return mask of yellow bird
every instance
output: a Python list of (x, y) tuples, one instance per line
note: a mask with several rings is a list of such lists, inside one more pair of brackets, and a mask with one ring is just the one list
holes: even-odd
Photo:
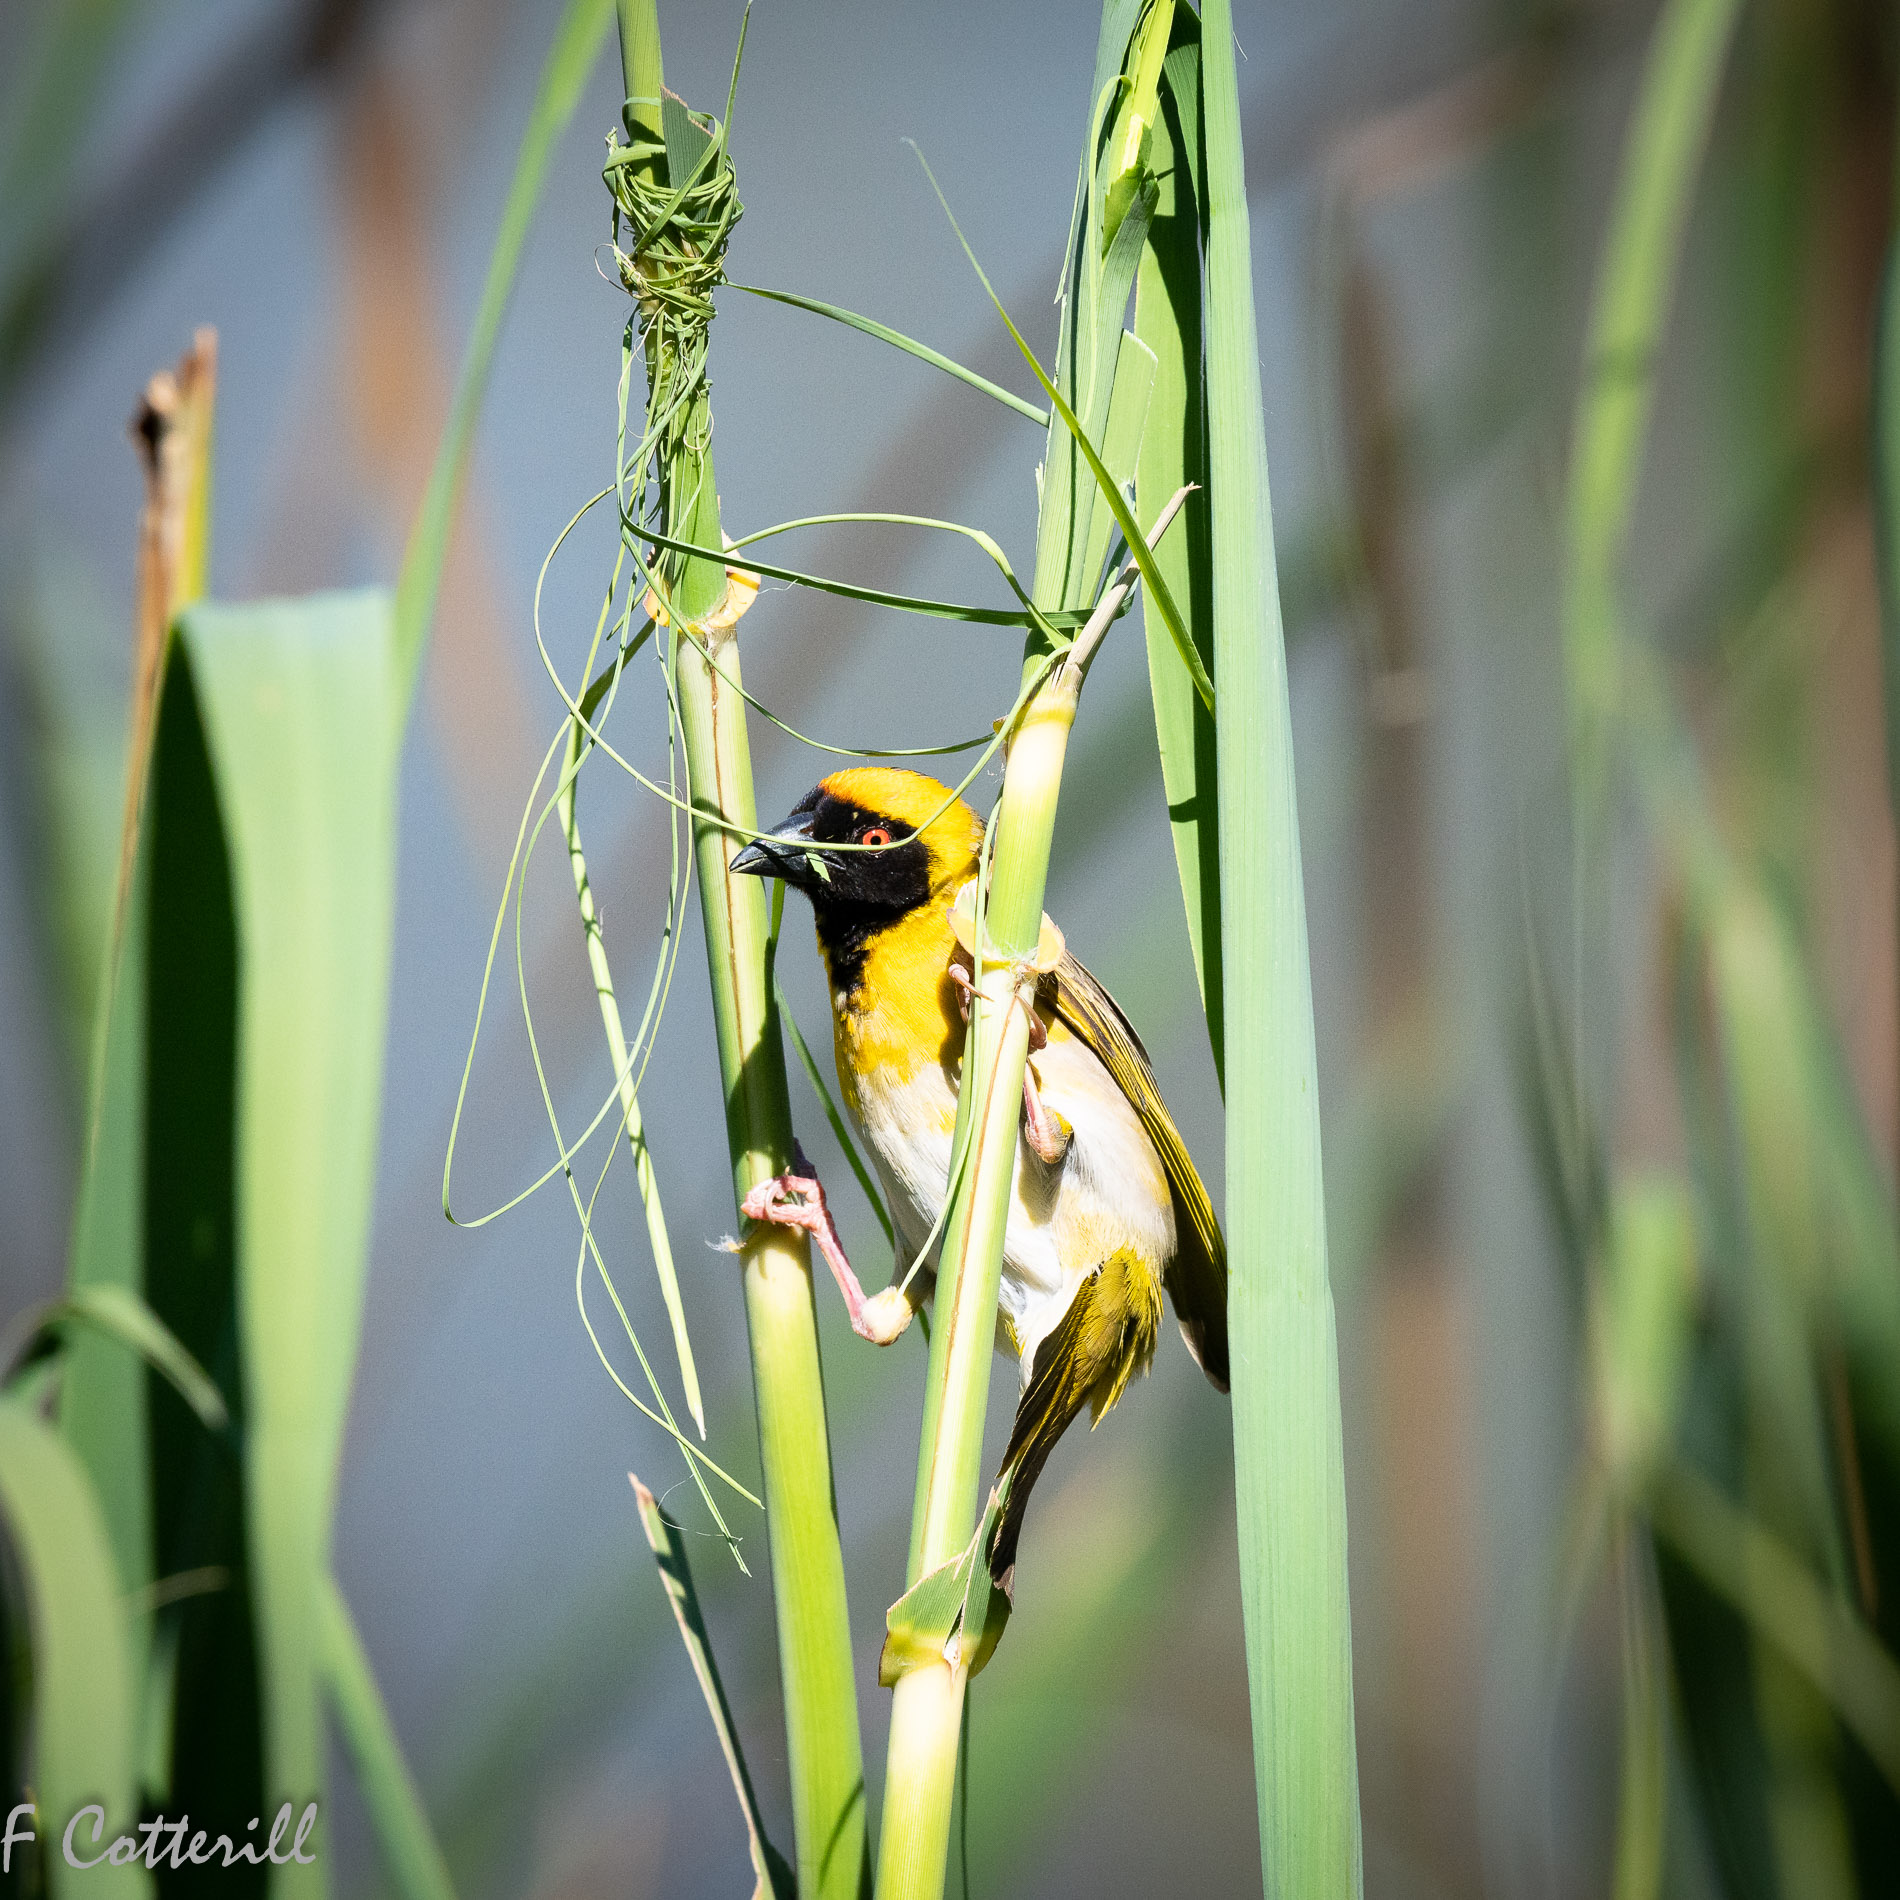
[[(1019, 1358), (1022, 1391), (1002, 1470), (1016, 1475), (988, 1557), (993, 1578), (1009, 1589), (1026, 1498), (1055, 1443), (1086, 1404), (1097, 1422), (1154, 1357), (1165, 1285), (1190, 1352), (1220, 1391), (1228, 1383), (1225, 1246), (1207, 1194), (1160, 1095), (1146, 1053), (1124, 1014), (1078, 960), (1067, 954), (1037, 988), (999, 1301), (997, 1346)], [(907, 1259), (914, 1258), (932, 1233), (946, 1198), (969, 987), (969, 961), (952, 928), (955, 895), (977, 873), (983, 822), (936, 780), (907, 770), (846, 770), (821, 781), (777, 828), (736, 855), (733, 870), (780, 878), (810, 897), (831, 994), (837, 1074), (846, 1108), (873, 1155)], [(818, 1241), (861, 1335), (886, 1344), (903, 1330), (913, 1309), (894, 1288), (867, 1300), (843, 1251), (820, 1189), (801, 1153), (797, 1171), (753, 1191), (743, 1209), (749, 1217), (804, 1228)], [(881, 848), (829, 852), (837, 844)]]

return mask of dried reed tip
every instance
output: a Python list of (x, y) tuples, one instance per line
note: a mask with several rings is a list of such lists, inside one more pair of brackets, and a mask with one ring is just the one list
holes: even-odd
[(170, 370), (160, 370), (149, 380), (129, 427), (147, 474), (156, 478), (163, 443), (174, 424), (180, 403), (178, 379)]
[(213, 326), (203, 325), (194, 332), (193, 341), (174, 368), (158, 371), (149, 379), (129, 427), (148, 477), (158, 476), (160, 457), (172, 431), (202, 403), (206, 403), (215, 384), (218, 350), (217, 332)]

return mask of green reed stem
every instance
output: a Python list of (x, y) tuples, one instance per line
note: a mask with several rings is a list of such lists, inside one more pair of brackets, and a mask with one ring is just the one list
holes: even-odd
[(1576, 819), (1585, 843), (1600, 821), (1614, 720), (1622, 694), (1620, 572), (1634, 510), (1663, 334), (1671, 304), (1697, 170), (1707, 141), (1726, 51), (1740, 0), (1666, 0), (1650, 42), (1597, 279), (1572, 442), (1568, 498), (1568, 568), (1563, 608)]
[[(808, 1900), (857, 1900), (865, 1878), (865, 1786), (842, 1555), (836, 1518), (808, 1241), (785, 1227), (759, 1226), (747, 1239), (742, 1255), (786, 1723), (799, 1891)], [(686, 426), (661, 470), (664, 531), (709, 552), (664, 563), (672, 613), (698, 636), (670, 639), (693, 816), (693, 834), (736, 1200), (792, 1166), (794, 1143), (783, 1049), (767, 973), (768, 901), (758, 880), (730, 875), (730, 858), (758, 826), (737, 642), (704, 624), (725, 599), (726, 575), (710, 441), (711, 415), (703, 383), (686, 397)], [(620, 23), (630, 131), (658, 137), (662, 71), (656, 0), (620, 0)], [(678, 361), (657, 323), (647, 330), (650, 416), (675, 398)]]
[[(1625, 147), (1593, 298), (1571, 447), (1563, 617), (1572, 812), (1572, 1066), (1578, 1122), (1584, 1120), (1586, 968), (1608, 966), (1598, 955), (1607, 929), (1604, 851), (1617, 732), (1643, 726), (1644, 668), (1626, 644), (1620, 592), (1653, 404), (1659, 355), (1673, 298), (1697, 173), (1708, 140), (1725, 56), (1740, 0), (1665, 0), (1652, 33)], [(1658, 1888), (1665, 1863), (1667, 1703), (1656, 1681), (1665, 1667), (1660, 1620), (1648, 1609), (1639, 1625), (1628, 1594), (1634, 1586), (1626, 1550), (1623, 1793), (1618, 1824), (1616, 1892), (1646, 1895)]]
[[(907, 1587), (956, 1556), (973, 1537), (996, 1312), (1017, 1143), (1028, 1036), (1028, 1009), (1020, 1005), (1017, 960), (1035, 954), (1057, 801), (1079, 683), (1075, 673), (1059, 669), (1026, 710), (1011, 745), (995, 827), (995, 850), (984, 926), (999, 960), (978, 959), (955, 1139), (976, 1144), (948, 1219), (940, 1254)], [(878, 1900), (939, 1900), (944, 1888), (966, 1672), (961, 1663), (940, 1662), (913, 1669), (896, 1684), (893, 1700), (878, 1866)]]
[[(955, 1559), (975, 1535), (982, 1442), (1029, 1035), (1029, 961), (1036, 953), (1061, 779), (1085, 662), (1106, 621), (1078, 636), (1076, 658), (1051, 670), (1014, 725), (997, 813), (986, 889), (978, 910), (974, 997), (966, 1040), (954, 1141), (970, 1157), (952, 1194), (941, 1247), (906, 1587)], [(1095, 583), (1069, 555), (1080, 531), (1101, 504), (1120, 522), (1150, 587), (1157, 578), (1151, 554), (1076, 412), (1089, 413), (1100, 431), (1111, 408), (1108, 371), (1084, 398), (1078, 384), (1078, 337), (1090, 344), (1089, 361), (1113, 361), (1133, 271), (1105, 292), (1092, 265), (1099, 228), (1086, 182), (1096, 164), (1093, 127), (1077, 205), (1088, 206), (1077, 251), (1092, 267), (1070, 270), (1057, 381), (1042, 368), (998, 302), (996, 307), (1051, 401), (1050, 443), (1044, 466), (1033, 601), (1043, 612), (1090, 607)], [(913, 1666), (895, 1683), (878, 1866), (878, 1900), (942, 1900), (970, 1649), (959, 1644), (956, 1658)], [(1105, 12), (1102, 53), (1111, 73), (1145, 43), (1130, 11), (1111, 4)], [(1048, 665), (1052, 643), (1040, 627), (1030, 632), (1022, 675), (1025, 686)], [(1073, 479), (1078, 455), (1096, 481)], [(1165, 16), (1149, 30), (1166, 38)]]

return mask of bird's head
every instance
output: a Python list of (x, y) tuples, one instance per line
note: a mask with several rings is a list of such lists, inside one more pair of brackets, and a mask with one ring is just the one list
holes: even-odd
[(947, 906), (961, 885), (976, 873), (984, 827), (973, 811), (937, 780), (915, 772), (885, 768), (860, 768), (835, 773), (815, 786), (771, 833), (747, 845), (731, 862), (733, 871), (780, 878), (809, 896), (818, 914), (849, 912), (866, 919), (903, 917), (934, 899)]

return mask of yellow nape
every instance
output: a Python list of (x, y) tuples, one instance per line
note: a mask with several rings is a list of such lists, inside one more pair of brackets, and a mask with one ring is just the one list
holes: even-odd
[(931, 890), (953, 893), (975, 873), (983, 836), (983, 824), (974, 811), (936, 779), (920, 773), (895, 768), (869, 767), (843, 770), (823, 780), (822, 789), (838, 799), (921, 832), (931, 855)]

